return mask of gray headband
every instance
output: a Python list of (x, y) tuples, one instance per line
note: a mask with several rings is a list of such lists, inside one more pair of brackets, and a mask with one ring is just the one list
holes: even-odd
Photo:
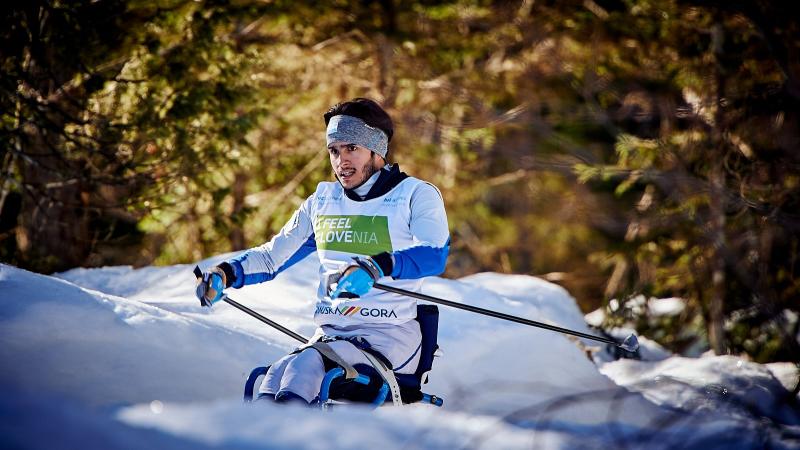
[(370, 126), (360, 119), (352, 116), (344, 115), (338, 115), (331, 118), (328, 124), (326, 132), (327, 144), (329, 146), (335, 142), (345, 142), (349, 144), (354, 144), (362, 146), (385, 158), (388, 151), (388, 137), (381, 129)]

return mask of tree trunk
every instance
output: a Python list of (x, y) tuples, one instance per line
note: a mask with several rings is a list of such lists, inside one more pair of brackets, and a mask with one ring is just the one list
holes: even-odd
[(90, 235), (90, 218), (87, 207), (91, 194), (79, 180), (63, 180), (55, 170), (65, 163), (48, 149), (54, 142), (47, 142), (48, 137), (39, 127), (29, 127), (26, 131), (27, 145), (23, 146), (25, 154), (36, 155), (28, 158), (17, 158), (18, 168), (24, 188), (22, 192), (22, 203), (16, 237), (20, 259), (27, 268), (42, 272), (57, 271), (83, 265), (91, 252), (92, 242)]
[(391, 108), (394, 104), (396, 93), (396, 86), (392, 78), (393, 70), (393, 61), (394, 43), (391, 37), (396, 31), (396, 9), (393, 0), (381, 0), (379, 3), (382, 10), (382, 32), (375, 35), (375, 50), (376, 68), (374, 85), (381, 96), (381, 100), (384, 107)]
[[(93, 247), (90, 232), (89, 204), (91, 195), (89, 187), (80, 176), (83, 168), (68, 160), (69, 153), (63, 150), (65, 118), (74, 114), (83, 100), (75, 91), (57, 91), (69, 81), (70, 70), (61, 70), (57, 62), (49, 60), (45, 48), (50, 17), (49, 7), (32, 6), (27, 17), (30, 42), (23, 44), (21, 69), (24, 75), (17, 83), (16, 130), (18, 134), (14, 138), (14, 149), (17, 153), (16, 163), (21, 185), (21, 205), (16, 233), (17, 252), (22, 266), (40, 272), (49, 272), (63, 270), (84, 264)], [(25, 96), (36, 101), (41, 116), (34, 115), (20, 98)]]
[[(725, 230), (726, 220), (724, 208), (725, 170), (723, 166), (723, 155), (719, 154), (714, 160), (710, 177), (710, 221), (711, 255), (711, 281), (712, 281), (709, 310), (709, 316), (710, 322), (708, 332), (710, 345), (716, 355), (726, 354), (726, 349), (724, 329), (724, 305), (726, 293), (726, 279), (724, 249), (726, 245), (726, 239)], [(714, 148), (723, 154), (721, 140), (713, 139), (715, 144)], [(715, 128), (715, 135), (719, 134)]]
[(711, 271), (712, 283), (709, 310), (709, 316), (708, 332), (710, 344), (714, 352), (718, 355), (726, 353), (726, 347), (724, 331), (724, 305), (726, 293), (726, 281), (724, 251), (726, 244), (725, 228), (726, 222), (724, 201), (725, 197), (725, 144), (722, 136), (723, 118), (723, 100), (725, 80), (721, 63), (719, 59), (722, 53), (724, 34), (721, 19), (718, 14), (717, 22), (712, 29), (712, 45), (716, 61), (715, 68), (716, 87), (715, 102), (715, 118), (711, 141), (713, 154), (710, 178), (709, 206), (710, 210), (710, 229), (712, 249)]
[(242, 212), (245, 206), (246, 186), (248, 176), (243, 172), (237, 172), (235, 176), (232, 192), (233, 198), (233, 207), (231, 216), (231, 220), (229, 236), (231, 250), (234, 251), (244, 249), (246, 245), (246, 241), (243, 226), (243, 221)]

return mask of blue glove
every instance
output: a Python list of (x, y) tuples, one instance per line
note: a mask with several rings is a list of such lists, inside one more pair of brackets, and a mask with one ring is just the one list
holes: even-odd
[(338, 298), (344, 291), (359, 296), (366, 294), (378, 280), (385, 275), (379, 265), (370, 257), (353, 257), (355, 263), (348, 266), (340, 270), (341, 275), (338, 281), (336, 288), (330, 295), (331, 298)]
[(210, 307), (222, 298), (224, 290), (226, 286), (226, 276), (220, 267), (216, 267), (204, 273), (198, 279), (198, 284), (196, 290), (196, 295), (201, 302), (201, 306)]

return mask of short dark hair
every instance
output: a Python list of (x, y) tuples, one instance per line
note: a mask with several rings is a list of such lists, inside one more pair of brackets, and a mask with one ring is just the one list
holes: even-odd
[(358, 97), (351, 100), (339, 103), (330, 108), (324, 115), (324, 119), (326, 127), (332, 117), (339, 115), (346, 115), (358, 118), (362, 120), (368, 125), (381, 129), (387, 136), (390, 143), (394, 132), (393, 121), (386, 111), (376, 102), (370, 99)]

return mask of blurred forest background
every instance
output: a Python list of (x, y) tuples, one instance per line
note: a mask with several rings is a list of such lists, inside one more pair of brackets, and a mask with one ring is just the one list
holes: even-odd
[[(334, 103), (361, 95), (383, 103), (397, 123), (390, 154), (405, 172), (437, 184), (445, 197), (453, 237), (447, 277), (483, 271), (537, 275), (567, 287), (586, 312), (606, 306), (606, 326), (634, 323), (640, 332), (679, 352), (747, 353), (756, 361), (799, 360), (800, 230), (800, 18), (789, 1), (703, 0), (332, 1), (32, 0), (2, 4), (0, 111), (0, 260), (46, 274), (78, 266), (175, 264), (261, 244), (279, 229), (319, 181), (333, 179), (324, 147), (323, 113)], [(686, 306), (675, 315), (657, 315), (641, 298), (683, 298)]]

